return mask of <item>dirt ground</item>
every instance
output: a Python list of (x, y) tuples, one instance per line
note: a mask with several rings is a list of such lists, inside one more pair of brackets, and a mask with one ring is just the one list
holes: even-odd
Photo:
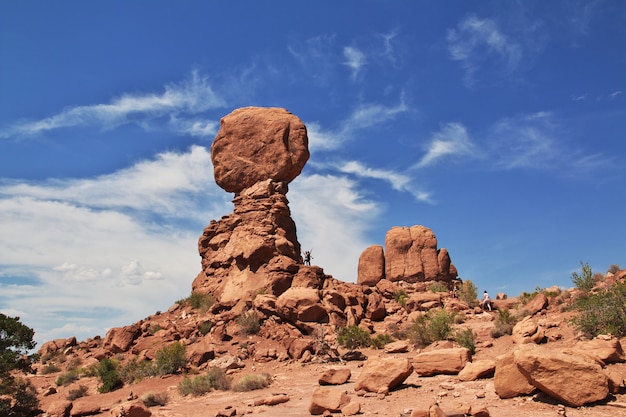
[[(231, 374), (234, 380), (248, 374), (269, 373), (273, 379), (271, 385), (263, 389), (241, 393), (229, 391), (215, 391), (200, 397), (181, 396), (177, 386), (184, 376), (174, 375), (157, 378), (150, 378), (108, 394), (97, 394), (97, 380), (93, 378), (83, 378), (68, 387), (57, 387), (58, 393), (41, 397), (42, 408), (46, 409), (52, 403), (64, 400), (68, 392), (79, 384), (87, 386), (89, 395), (74, 401), (74, 411), (81, 409), (99, 409), (99, 415), (111, 415), (116, 406), (126, 403), (132, 398), (140, 398), (147, 393), (167, 393), (169, 399), (167, 405), (151, 407), (152, 415), (158, 417), (212, 417), (221, 412), (227, 415), (238, 415), (299, 417), (311, 415), (308, 410), (313, 390), (317, 387), (319, 378), (329, 367), (349, 367), (352, 375), (348, 383), (330, 388), (347, 392), (353, 400), (361, 404), (361, 416), (409, 416), (412, 409), (426, 409), (436, 402), (449, 416), (463, 404), (487, 408), (491, 417), (517, 416), (540, 417), (554, 417), (558, 416), (579, 417), (587, 416), (602, 417), (626, 416), (626, 391), (610, 397), (602, 403), (578, 408), (563, 406), (543, 394), (501, 400), (495, 392), (493, 378), (467, 382), (461, 382), (456, 375), (440, 375), (432, 377), (419, 377), (414, 373), (398, 388), (387, 395), (371, 394), (360, 396), (354, 391), (354, 386), (363, 366), (364, 361), (351, 361), (340, 363), (302, 363), (295, 361), (256, 363), (248, 359), (245, 367)], [(477, 333), (477, 350), (474, 359), (492, 359), (512, 348), (513, 344), (510, 335), (494, 339), (488, 335), (493, 323), (488, 316), (476, 316), (465, 322)], [(548, 344), (553, 350), (571, 346), (575, 341), (573, 330), (562, 323), (562, 317), (550, 316), (555, 325), (548, 329)], [(54, 382), (57, 375), (34, 375), (30, 378), (40, 392), (55, 386)], [(382, 350), (364, 349), (363, 353), (369, 358), (390, 356), (411, 358), (418, 351), (389, 355)], [(257, 401), (269, 398), (276, 395), (286, 395), (290, 400), (276, 405), (254, 405)], [(626, 376), (626, 364), (609, 365)]]

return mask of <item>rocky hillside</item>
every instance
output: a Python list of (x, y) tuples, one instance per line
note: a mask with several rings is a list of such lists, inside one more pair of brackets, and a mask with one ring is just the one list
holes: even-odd
[[(479, 308), (472, 282), (462, 283), (446, 249), (439, 248), (434, 232), (425, 226), (391, 227), (385, 238), (385, 245), (365, 248), (359, 260), (357, 283), (346, 283), (329, 276), (318, 266), (305, 265), (286, 197), (289, 183), (299, 175), (309, 156), (306, 128), (299, 118), (280, 108), (240, 108), (224, 118), (211, 150), (217, 185), (234, 194), (234, 212), (206, 226), (198, 242), (202, 270), (193, 281), (191, 296), (138, 322), (79, 343), (75, 338), (49, 341), (40, 348), (41, 360), (30, 379), (38, 390), (42, 411), (48, 416), (239, 416), (247, 414), (272, 416), (339, 415), (420, 416), (556, 416), (612, 416), (626, 414), (625, 356), (620, 340), (608, 335), (587, 339), (568, 320), (576, 314), (570, 307), (579, 291), (553, 288), (510, 299), (501, 293), (487, 312)], [(597, 287), (625, 280), (626, 271), (618, 271), (597, 282)]]

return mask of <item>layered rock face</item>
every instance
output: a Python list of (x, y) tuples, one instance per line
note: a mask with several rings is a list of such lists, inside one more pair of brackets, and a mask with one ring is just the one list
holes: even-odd
[(211, 148), (211, 153), (216, 183), (227, 191), (236, 193), (234, 200), (234, 212), (218, 221), (212, 221), (205, 229), (199, 240), (199, 252), (202, 259), (202, 271), (192, 283), (193, 292), (212, 293), (223, 303), (232, 305), (261, 291), (279, 295), (291, 286), (293, 277), (302, 262), (295, 224), (292, 220), (286, 196), (288, 185), (301, 171), (309, 157), (306, 127), (299, 118), (283, 109), (249, 107), (236, 110), (222, 119), (220, 129)]
[(403, 281), (412, 283), (433, 281), (450, 282), (457, 278), (458, 273), (450, 258), (448, 251), (444, 248), (438, 249), (436, 236), (431, 229), (420, 225), (409, 227), (393, 227), (386, 234), (384, 251), (381, 245), (374, 245), (367, 248), (362, 254), (359, 260), (358, 284), (372, 286), (384, 278), (392, 282)]

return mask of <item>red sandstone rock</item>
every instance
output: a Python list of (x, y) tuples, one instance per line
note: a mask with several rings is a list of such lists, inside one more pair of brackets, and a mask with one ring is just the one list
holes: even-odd
[(349, 368), (332, 368), (325, 371), (318, 381), (320, 385), (340, 385), (345, 383), (349, 380), (351, 376), (351, 372)]
[(133, 342), (141, 333), (141, 329), (137, 324), (119, 328), (113, 328), (108, 331), (104, 341), (104, 347), (108, 348), (113, 353), (118, 353), (125, 352), (129, 350)]
[(313, 415), (320, 415), (327, 411), (332, 412), (339, 412), (342, 408), (350, 403), (350, 397), (346, 392), (330, 388), (318, 387), (313, 391), (310, 405), (309, 406), (309, 412)]
[(578, 356), (561, 353), (536, 347), (532, 349), (517, 350), (513, 355), (516, 366), (532, 385), (549, 395), (562, 401), (568, 405), (575, 407), (601, 400), (607, 397), (609, 393), (607, 376), (598, 364)]
[(371, 358), (366, 361), (362, 371), (357, 380), (354, 388), (356, 391), (363, 390), (371, 392), (386, 394), (392, 389), (398, 386), (408, 378), (414, 370), (407, 358)]
[(496, 357), (496, 365), (494, 377), (494, 386), (496, 394), (503, 399), (516, 397), (517, 396), (530, 394), (537, 389), (528, 382), (527, 378), (523, 375), (516, 365), (512, 351)]
[(472, 362), (468, 362), (462, 370), (458, 373), (459, 380), (464, 381), (471, 381), (489, 376), (494, 374), (495, 368), (495, 360), (479, 360)]
[(534, 298), (522, 308), (527, 311), (531, 316), (546, 308), (549, 302), (548, 298), (542, 293), (538, 293)]
[(299, 175), (309, 157), (307, 132), (305, 126), (299, 118), (284, 109), (248, 107), (238, 109), (221, 119), (220, 128), (211, 148), (211, 155), (214, 168), (215, 179), (218, 185), (227, 191), (237, 193), (259, 182), (270, 179), (277, 181), (290, 182)]
[(456, 268), (451, 264), (447, 251), (443, 252), (437, 249), (437, 240), (431, 229), (418, 225), (410, 227), (393, 227), (387, 233), (385, 240), (385, 278), (391, 281), (423, 282), (428, 281), (450, 281), (457, 276)]
[(363, 251), (359, 258), (358, 265), (358, 271), (357, 284), (367, 286), (375, 286), (381, 279), (385, 278), (385, 261), (383, 247), (379, 245), (372, 245)]
[(421, 353), (414, 357), (412, 363), (414, 369), (417, 374), (421, 376), (430, 376), (440, 374), (458, 374), (471, 359), (471, 354), (467, 348), (450, 348), (446, 349), (439, 349)]

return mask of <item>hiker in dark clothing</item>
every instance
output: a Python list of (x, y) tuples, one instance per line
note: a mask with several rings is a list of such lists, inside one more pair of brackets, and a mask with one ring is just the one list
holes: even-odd
[(308, 266), (312, 265), (310, 264), (312, 258), (311, 253), (311, 251), (304, 251), (303, 254), (304, 264)]

